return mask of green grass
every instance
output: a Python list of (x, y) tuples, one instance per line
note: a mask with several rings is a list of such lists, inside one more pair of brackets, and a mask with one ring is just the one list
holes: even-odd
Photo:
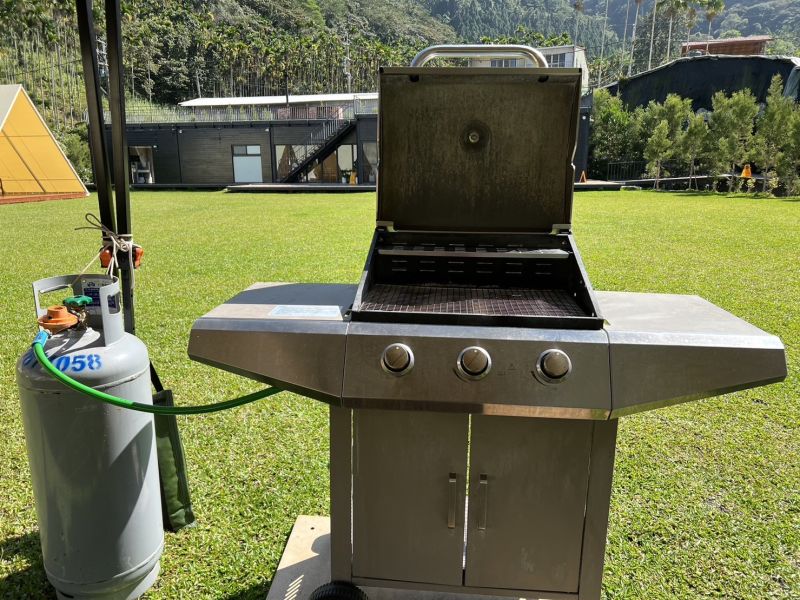
[[(596, 289), (698, 294), (781, 337), (789, 350), (790, 376), (786, 383), (625, 418), (621, 422), (611, 510), (604, 587), (606, 598), (654, 599), (735, 598), (800, 598), (800, 427), (798, 363), (800, 348), (800, 202), (628, 191), (576, 194), (574, 222), (578, 242)], [(182, 404), (212, 402), (258, 388), (256, 383), (189, 361), (185, 353), (192, 320), (255, 281), (356, 282), (362, 267), (374, 220), (374, 195), (248, 195), (215, 193), (139, 192), (133, 201), (136, 238), (146, 249), (145, 262), (136, 279), (138, 329), (162, 375)], [(231, 412), (180, 419), (199, 526), (167, 537), (160, 578), (149, 598), (263, 598), (296, 514), (327, 514), (327, 412), (324, 405), (288, 393)], [(98, 235), (73, 230), (96, 205), (93, 199), (0, 206), (0, 569), (0, 598), (52, 597), (43, 572), (13, 369), (35, 331), (29, 283), (42, 277), (79, 271), (98, 248)]]

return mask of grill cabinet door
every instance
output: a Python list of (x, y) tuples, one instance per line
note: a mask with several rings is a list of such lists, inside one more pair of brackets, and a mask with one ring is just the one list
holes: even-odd
[(473, 416), (472, 421), (465, 585), (472, 586), (576, 593), (578, 591), (584, 518), (587, 493), (592, 426), (592, 421), (484, 416)]
[(358, 577), (462, 586), (463, 559), (465, 483), (468, 430), (468, 416), (463, 414), (414, 411), (354, 410), (353, 546), (353, 576)]

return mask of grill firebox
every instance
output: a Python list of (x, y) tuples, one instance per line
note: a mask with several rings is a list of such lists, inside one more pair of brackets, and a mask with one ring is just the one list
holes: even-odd
[(602, 323), (593, 293), (572, 236), (566, 233), (549, 234), (400, 232), (377, 229), (358, 294), (352, 308), (352, 318), (358, 321), (474, 325), (498, 325), (571, 329), (601, 329)]
[(433, 284), (411, 285), (398, 285), (378, 284), (372, 288), (361, 306), (361, 311), (380, 312), (422, 313), (433, 315), (466, 315), (508, 317), (580, 317), (586, 315), (572, 295), (562, 290), (452, 286), (442, 286)]

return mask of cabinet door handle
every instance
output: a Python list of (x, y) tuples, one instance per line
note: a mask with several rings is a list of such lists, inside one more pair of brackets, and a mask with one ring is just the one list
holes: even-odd
[(480, 474), (479, 478), (478, 495), (479, 505), (477, 508), (477, 528), (480, 530), (485, 530), (487, 523), (488, 501), (488, 474)]
[(457, 496), (457, 474), (452, 472), (449, 474), (448, 487), (448, 511), (447, 526), (452, 529), (456, 527)]

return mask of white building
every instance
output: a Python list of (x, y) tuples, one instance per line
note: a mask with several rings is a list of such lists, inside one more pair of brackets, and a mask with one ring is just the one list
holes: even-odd
[[(557, 46), (537, 48), (546, 58), (550, 67), (555, 68), (580, 68), (582, 72), (582, 94), (589, 90), (589, 76), (585, 48), (572, 45)], [(492, 59), (470, 59), (470, 65), (476, 67), (534, 67), (532, 60), (520, 58)]]

